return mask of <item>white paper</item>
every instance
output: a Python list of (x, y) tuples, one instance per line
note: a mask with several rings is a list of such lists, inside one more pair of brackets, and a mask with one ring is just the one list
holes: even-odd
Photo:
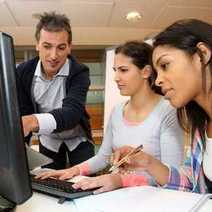
[(194, 193), (184, 192), (165, 189), (155, 187), (147, 186), (142, 186), (138, 187), (133, 187), (121, 189), (110, 192), (103, 193), (98, 195), (93, 195), (73, 200), (79, 212), (141, 212), (177, 212), (195, 212), (203, 202), (206, 197), (207, 196)]

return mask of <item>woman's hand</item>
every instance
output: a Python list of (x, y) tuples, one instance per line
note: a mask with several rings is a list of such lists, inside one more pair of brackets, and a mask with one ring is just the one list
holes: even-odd
[(64, 180), (69, 179), (75, 176), (80, 175), (80, 170), (78, 166), (76, 166), (66, 169), (50, 171), (44, 172), (40, 174), (37, 175), (36, 178), (44, 179), (52, 177), (52, 178), (56, 178), (60, 180)]
[(142, 151), (140, 151), (128, 157), (125, 163), (125, 168), (129, 170), (144, 170), (148, 171), (151, 164), (154, 158), (150, 155)]
[(110, 158), (110, 161), (111, 165), (115, 165), (117, 163), (131, 151), (133, 150), (131, 149), (135, 149), (133, 147), (129, 146), (123, 146), (123, 147), (116, 149), (113, 153)]
[[(139, 152), (135, 153), (127, 158), (125, 162), (125, 163), (122, 164), (120, 168), (119, 168), (121, 173), (123, 173), (126, 171), (138, 169), (146, 169), (151, 162), (152, 160), (152, 156), (140, 150)], [(110, 159), (112, 165), (116, 165), (119, 161), (135, 148), (129, 146), (125, 146), (116, 150), (112, 155)]]
[(81, 188), (83, 190), (92, 189), (96, 188), (98, 189), (93, 192), (95, 194), (103, 193), (101, 192), (111, 191), (119, 188), (122, 187), (122, 183), (121, 176), (118, 174), (107, 174), (96, 177), (91, 177), (87, 179), (84, 179), (73, 185), (74, 188), (77, 189)]
[(125, 166), (129, 171), (129, 169), (136, 170), (134, 169), (140, 170), (144, 170), (148, 172), (151, 176), (153, 176), (157, 183), (161, 185), (162, 186), (168, 183), (169, 175), (169, 168), (160, 161), (155, 158), (152, 156), (142, 151), (139, 152), (129, 157), (127, 161)]

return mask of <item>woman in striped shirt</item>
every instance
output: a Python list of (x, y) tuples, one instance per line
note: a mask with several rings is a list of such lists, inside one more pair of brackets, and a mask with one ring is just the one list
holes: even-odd
[[(185, 130), (188, 135), (188, 143), (185, 149), (186, 151), (184, 164), (181, 168), (177, 169), (173, 167), (165, 165), (153, 157), (141, 151), (128, 159), (128, 168), (141, 168), (146, 170), (149, 174), (153, 176), (159, 185), (173, 189), (181, 190), (204, 193), (211, 189), (212, 173), (212, 144), (212, 62), (211, 58), (212, 50), (212, 25), (196, 19), (179, 20), (157, 35), (154, 42), (153, 63), (157, 73), (156, 85), (160, 86), (165, 96), (173, 106), (177, 108), (178, 118), (181, 125)], [(122, 158), (131, 148), (127, 147), (123, 147), (116, 152), (116, 160)]]

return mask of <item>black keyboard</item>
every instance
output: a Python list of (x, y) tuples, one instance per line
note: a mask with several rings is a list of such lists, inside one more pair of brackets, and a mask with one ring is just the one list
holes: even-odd
[(35, 179), (33, 175), (31, 175), (31, 179), (32, 187), (33, 190), (47, 194), (54, 196), (60, 197), (68, 199), (73, 199), (89, 195), (93, 194), (93, 190), (89, 190), (75, 189), (71, 186), (75, 183), (50, 178), (42, 180), (43, 179)]

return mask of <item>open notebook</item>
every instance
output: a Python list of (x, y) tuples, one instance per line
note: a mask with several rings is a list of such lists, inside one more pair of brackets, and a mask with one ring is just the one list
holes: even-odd
[(148, 186), (142, 186), (138, 187), (133, 187), (121, 189), (96, 195), (89, 196), (73, 200), (79, 212), (115, 212), (127, 212), (131, 211), (136, 212), (189, 212), (194, 212), (198, 211), (201, 206), (209, 199), (210, 195), (203, 195), (199, 194), (180, 191), (171, 190), (160, 188)]

